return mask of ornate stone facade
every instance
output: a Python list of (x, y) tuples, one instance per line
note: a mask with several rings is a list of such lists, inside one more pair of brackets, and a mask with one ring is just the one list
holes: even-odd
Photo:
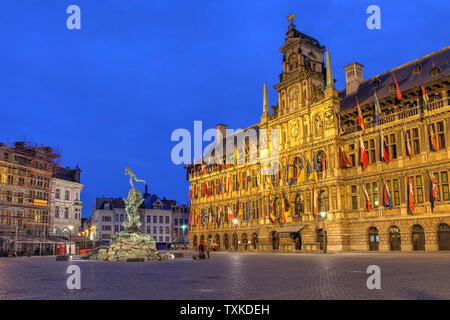
[[(449, 133), (450, 47), (441, 50), (366, 80), (362, 80), (362, 65), (355, 63), (346, 70), (347, 83), (351, 82), (356, 92), (335, 89), (329, 52), (325, 64), (323, 57), (325, 49), (318, 41), (300, 32), (291, 24), (284, 44), (280, 50), (283, 55), (283, 71), (275, 88), (278, 92), (278, 103), (270, 114), (265, 90), (263, 114), (260, 123), (250, 127), (257, 131), (279, 129), (279, 156), (281, 171), (267, 180), (260, 172), (261, 164), (216, 165), (208, 166), (200, 164), (187, 166), (191, 200), (191, 218), (190, 247), (195, 248), (203, 241), (218, 244), (219, 250), (268, 251), (361, 251), (420, 250), (433, 251), (450, 249), (450, 200), (448, 178), (450, 164)], [(302, 159), (304, 167), (309, 162), (313, 165), (315, 155), (317, 161), (318, 181), (299, 182), (297, 160)], [(439, 189), (437, 206), (432, 211), (430, 199), (430, 173), (434, 176)], [(361, 168), (359, 155), (360, 139), (367, 150), (370, 165), (365, 169)], [(384, 136), (390, 156), (390, 163), (381, 160), (381, 131)], [(359, 101), (366, 126), (365, 133), (358, 127), (356, 96)], [(411, 176), (414, 196), (414, 210), (410, 212), (408, 204), (408, 183)], [(388, 185), (393, 204), (392, 210), (384, 206), (384, 183)], [(378, 124), (374, 124), (374, 92), (376, 92), (381, 108)], [(435, 130), (438, 150), (432, 151), (430, 147), (430, 128)], [(428, 114), (424, 110), (421, 86), (425, 88), (429, 97)], [(396, 98), (393, 73), (396, 77), (402, 94), (401, 101)], [(313, 214), (313, 191), (318, 193), (318, 215)], [(227, 220), (228, 209), (238, 214), (238, 224)], [(372, 210), (367, 209), (363, 186), (367, 191)], [(269, 204), (271, 202), (276, 221), (271, 221)], [(349, 165), (342, 164), (342, 150), (346, 155)], [(409, 158), (407, 144), (412, 146), (413, 155)], [(267, 155), (264, 150), (259, 150), (260, 155)], [(353, 79), (355, 69), (357, 77)]]

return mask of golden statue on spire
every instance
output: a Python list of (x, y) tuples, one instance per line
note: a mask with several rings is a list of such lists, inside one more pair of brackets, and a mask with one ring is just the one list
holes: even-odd
[(294, 18), (296, 18), (295, 14), (292, 14), (287, 17), (287, 18), (292, 25), (293, 23)]

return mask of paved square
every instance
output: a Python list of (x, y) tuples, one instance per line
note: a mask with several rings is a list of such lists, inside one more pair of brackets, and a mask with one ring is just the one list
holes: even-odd
[[(351, 253), (320, 255), (306, 254), (288, 254), (266, 253), (257, 254), (212, 252), (210, 260), (193, 260), (190, 253), (185, 253), (185, 257), (171, 261), (136, 263), (112, 263), (97, 261), (76, 261), (68, 262), (56, 261), (54, 257), (10, 258), (0, 258), (0, 299), (257, 299), (450, 299), (450, 254), (421, 254), (405, 253), (363, 254)], [(66, 281), (69, 275), (65, 271), (70, 264), (77, 264), (81, 269), (81, 290), (67, 290)], [(367, 290), (366, 282), (369, 275), (365, 271), (369, 265), (378, 265), (381, 269), (381, 290)]]

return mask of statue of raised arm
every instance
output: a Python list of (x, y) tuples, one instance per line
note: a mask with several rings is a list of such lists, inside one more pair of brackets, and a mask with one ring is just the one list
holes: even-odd
[(130, 175), (130, 186), (131, 184), (132, 188), (135, 188), (133, 182), (134, 179), (137, 182), (141, 182), (146, 183), (146, 181), (144, 180), (137, 179), (137, 178), (133, 171), (127, 166), (125, 168), (125, 173), (126, 175)]

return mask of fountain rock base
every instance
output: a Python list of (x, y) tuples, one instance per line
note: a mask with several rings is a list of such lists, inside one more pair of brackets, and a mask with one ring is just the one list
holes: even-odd
[(114, 235), (109, 246), (104, 246), (97, 248), (91, 253), (83, 258), (85, 259), (94, 260), (123, 262), (132, 261), (152, 261), (169, 260), (172, 256), (168, 253), (159, 253), (156, 249), (156, 241), (150, 236), (142, 232), (125, 230)]

